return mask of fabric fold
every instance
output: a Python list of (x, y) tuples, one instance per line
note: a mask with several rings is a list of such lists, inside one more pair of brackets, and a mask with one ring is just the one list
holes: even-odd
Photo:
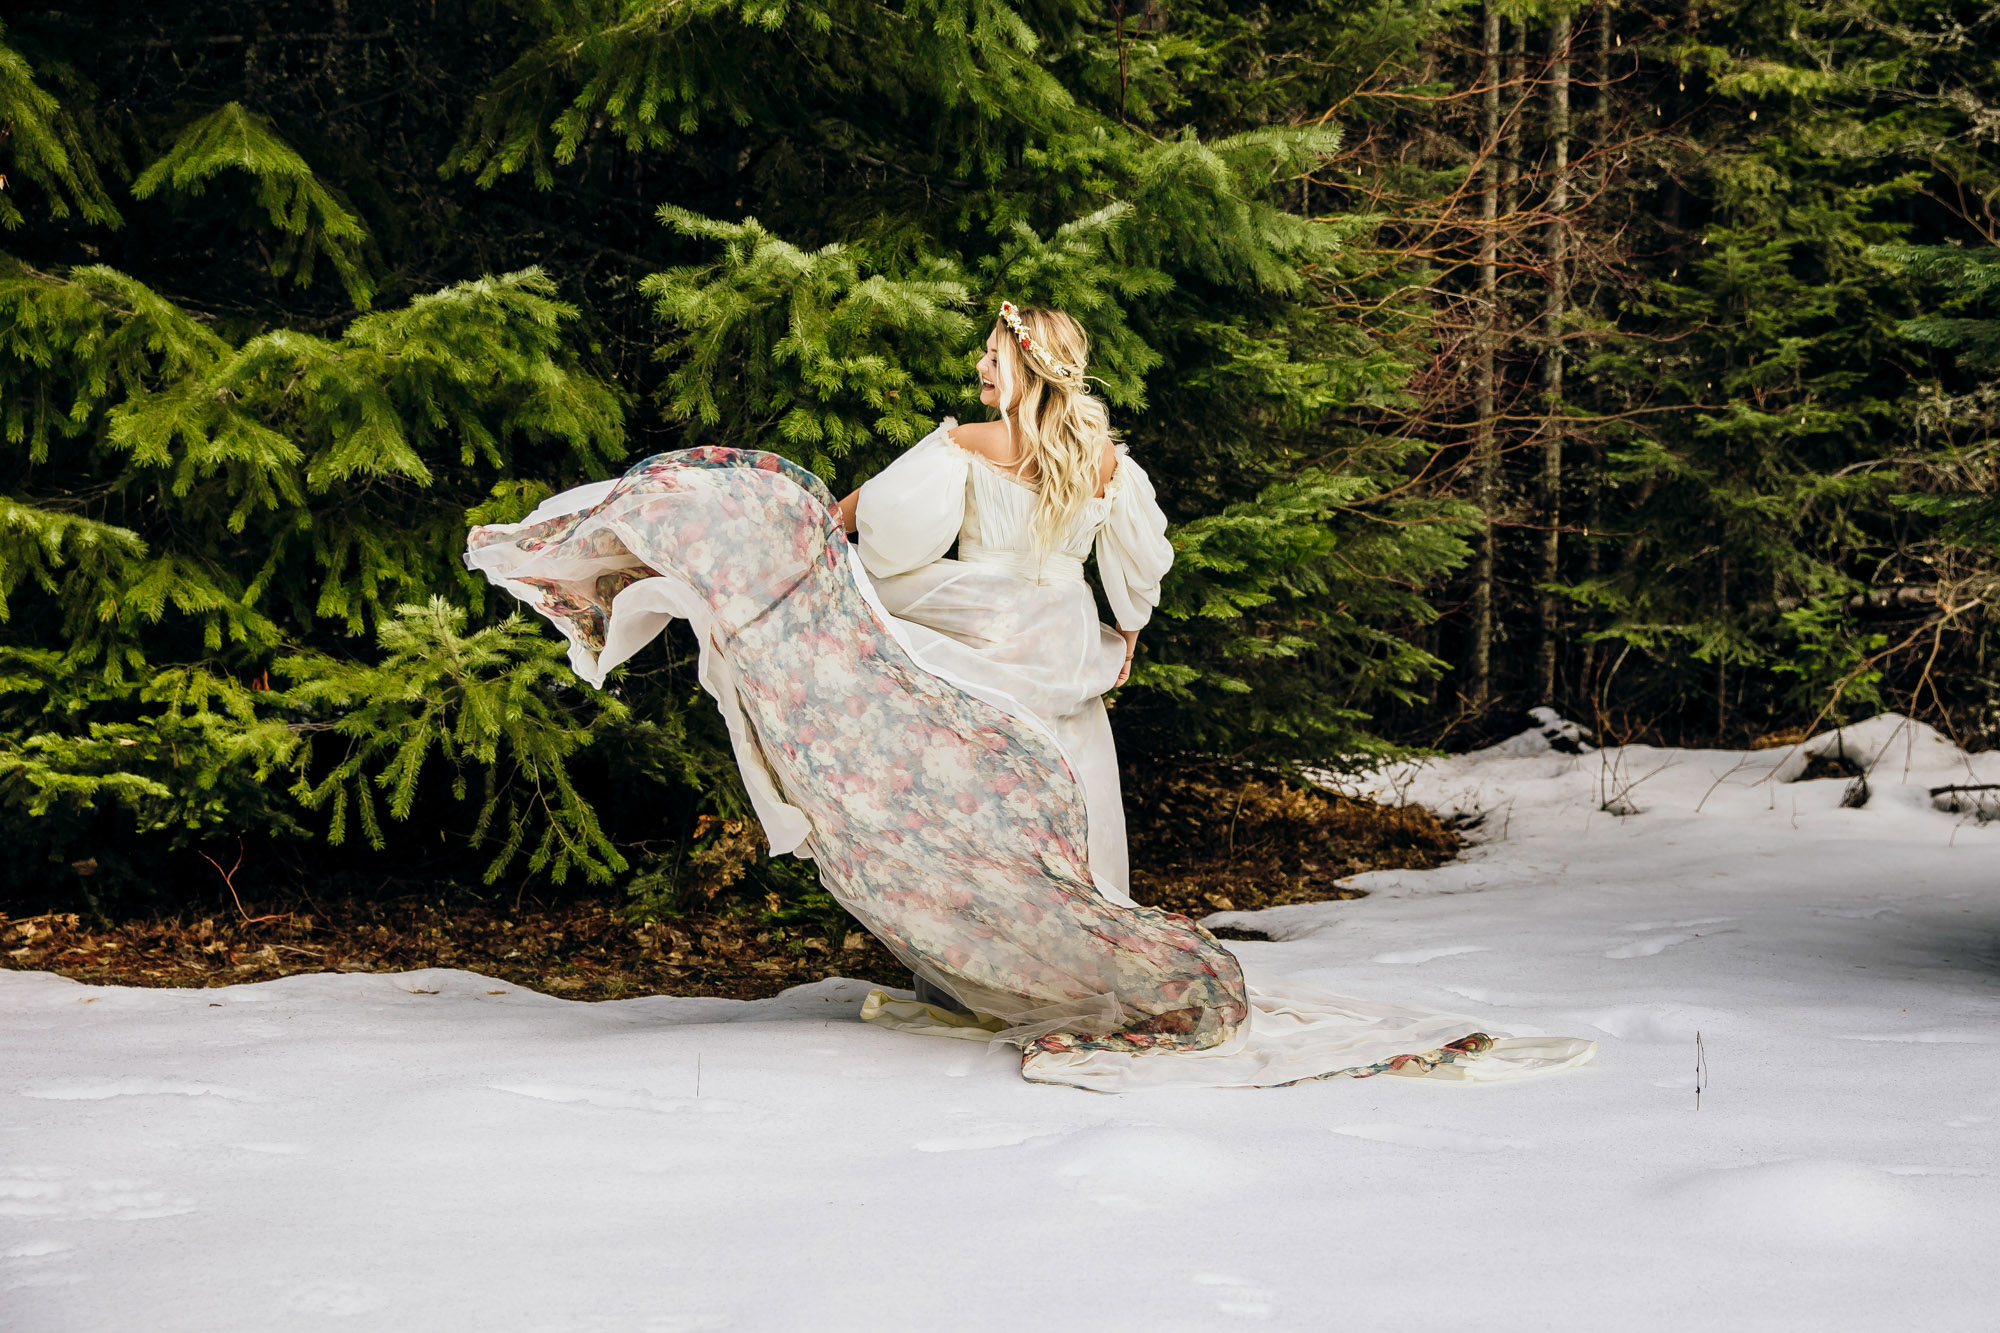
[(1106, 497), (1111, 508), (1093, 546), (1102, 584), (1118, 628), (1131, 632), (1144, 628), (1160, 599), (1162, 581), (1175, 560), (1173, 547), (1166, 537), (1167, 520), (1159, 507), (1152, 481), (1143, 468), (1121, 450), (1119, 465)]

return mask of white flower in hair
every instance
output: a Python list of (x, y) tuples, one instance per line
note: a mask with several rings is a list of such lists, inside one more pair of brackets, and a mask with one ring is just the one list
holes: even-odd
[(1074, 367), (1053, 357), (1027, 330), (1015, 306), (1009, 301), (1003, 301), (1000, 306), (1000, 316), (1015, 336), (1020, 346), (1031, 354), (1052, 378), (1063, 381), (1081, 377), (1081, 367)]

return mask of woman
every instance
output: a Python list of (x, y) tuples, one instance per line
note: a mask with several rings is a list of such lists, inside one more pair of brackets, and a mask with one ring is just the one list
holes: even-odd
[[(1027, 1078), (1107, 1091), (1164, 1086), (1258, 1086), (1382, 1072), (1488, 1079), (1565, 1067), (1589, 1058), (1590, 1042), (1500, 1042), (1459, 1017), (1248, 983), (1239, 960), (1186, 917), (1134, 905), (1126, 894), (1123, 819), (1101, 693), (1122, 680), (1172, 554), (1145, 474), (1113, 444), (1103, 408), (1085, 391), (1083, 334), (1065, 316), (1004, 306), (981, 364), (981, 396), (1001, 417), (983, 428), (947, 422), (839, 504), (814, 476), (773, 454), (699, 448), (647, 459), (621, 477), (556, 495), (519, 524), (474, 528), (465, 560), (549, 619), (569, 638), (571, 665), (594, 685), (678, 616), (696, 629), (701, 683), (717, 701), (772, 852), (814, 858), (826, 889), (952, 1008), (874, 993), (861, 1017), (890, 1027), (1018, 1044)], [(1099, 627), (1080, 565), (1093, 552), (1118, 630)]]
[[(1082, 329), (1065, 313), (1003, 305), (977, 369), (981, 403), (999, 414), (994, 422), (962, 426), (950, 418), (840, 504), (843, 525), (858, 536), (858, 554), (889, 613), (943, 634), (971, 653), (952, 653), (963, 674), (979, 678), (1051, 726), (1084, 790), (1089, 826), (1089, 865), (1101, 893), (1130, 907), (1127, 845), (1115, 752), (1102, 694), (1128, 678), (1140, 633), (1158, 600), (1160, 584), (1174, 558), (1149, 477), (1114, 440), (1107, 411), (1084, 382), (1089, 344)], [(1117, 629), (1100, 624), (1083, 566), (1092, 553)]]

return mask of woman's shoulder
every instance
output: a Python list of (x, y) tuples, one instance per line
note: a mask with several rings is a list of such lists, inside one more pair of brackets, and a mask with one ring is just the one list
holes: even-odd
[[(947, 416), (939, 426), (945, 441), (969, 453), (974, 454), (1010, 474), (1015, 464), (1012, 444), (1004, 424), (999, 421), (960, 424)], [(1097, 497), (1107, 499), (1115, 495), (1127, 450), (1126, 446), (1107, 437), (1099, 459)]]
[(1004, 423), (997, 421), (960, 423), (949, 417), (943, 419), (940, 429), (946, 441), (968, 452), (977, 454), (993, 462), (1003, 464), (1010, 462), (1011, 444)]
[(1098, 498), (1108, 501), (1115, 500), (1122, 489), (1130, 465), (1128, 445), (1114, 439), (1107, 439), (1100, 457), (1099, 472)]

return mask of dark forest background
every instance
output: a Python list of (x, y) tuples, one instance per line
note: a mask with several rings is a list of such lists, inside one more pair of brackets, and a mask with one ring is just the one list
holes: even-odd
[(1115, 415), (1174, 518), (1178, 566), (1113, 715), (1128, 764), (1362, 765), (1400, 745), (1466, 747), (1519, 728), (1525, 708), (1546, 703), (1612, 741), (1746, 745), (1897, 707), (1980, 749), (2000, 741), (2000, 428), (2000, 4), (1867, 0), (1544, 3), (1076, 3), (1071, 0), (433, 0), (8, 6), (0, 45), (0, 893), (11, 905), (126, 910), (237, 888), (338, 882), (363, 895), (432, 882), (619, 895), (652, 915), (728, 893), (805, 895), (811, 880), (756, 856), (719, 721), (694, 681), (689, 641), (668, 637), (594, 692), (569, 676), (553, 632), (518, 620), (458, 563), (465, 530), (659, 451), (712, 442), (782, 451), (844, 490), (950, 414), (977, 415), (970, 371), (999, 299), (1063, 306), (1088, 326)]

